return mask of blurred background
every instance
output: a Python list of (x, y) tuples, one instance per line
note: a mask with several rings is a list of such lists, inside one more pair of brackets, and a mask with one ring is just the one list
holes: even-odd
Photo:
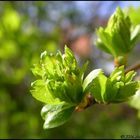
[[(51, 53), (55, 53), (59, 50), (63, 51), (64, 46), (65, 44), (72, 49), (80, 66), (87, 60), (89, 60), (89, 67), (87, 73), (91, 70), (97, 68), (102, 68), (108, 75), (113, 69), (113, 58), (109, 55), (97, 49), (94, 44), (96, 37), (95, 30), (100, 26), (105, 27), (109, 17), (115, 10), (117, 6), (127, 10), (132, 19), (132, 21), (135, 25), (140, 24), (140, 1), (88, 1), (41, 1), (27, 2), (23, 1), (1, 2), (0, 3), (0, 138), (80, 138), (120, 138), (121, 135), (140, 135), (140, 120), (136, 109), (126, 103), (120, 104), (114, 104), (106, 106), (104, 105), (95, 105), (87, 109), (83, 112), (78, 113), (74, 113), (70, 120), (67, 123), (60, 127), (48, 130), (43, 130), (43, 124), (44, 122), (40, 115), (40, 111), (43, 105), (43, 104), (36, 100), (31, 96), (30, 89), (30, 83), (36, 79), (31, 72), (31, 68), (39, 59), (40, 53), (46, 50)], [(137, 46), (130, 55), (128, 65), (135, 63), (140, 57), (140, 45), (138, 42)]]

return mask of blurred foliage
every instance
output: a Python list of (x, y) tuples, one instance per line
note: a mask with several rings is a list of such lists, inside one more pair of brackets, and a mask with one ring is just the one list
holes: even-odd
[[(41, 30), (35, 22), (30, 22), (30, 18), (28, 14), (24, 14), (16, 9), (14, 3), (9, 2), (1, 3), (4, 9), (1, 9), (0, 24), (0, 97), (1, 95), (0, 102), (1, 103), (0, 112), (1, 119), (0, 126), (0, 138), (18, 138), (22, 137), (25, 138), (40, 137), (39, 132), (39, 127), (43, 126), (39, 123), (39, 119), (38, 115), (40, 112), (39, 108), (39, 104), (32, 101), (29, 93), (30, 83), (32, 76), (30, 70), (31, 66), (37, 61), (39, 57), (38, 53), (43, 50), (47, 50), (49, 52), (55, 52), (57, 48), (55, 47), (57, 46), (56, 42), (58, 42), (59, 37), (55, 38), (49, 37), (48, 39), (46, 33), (41, 31)], [(43, 6), (40, 1), (33, 4), (39, 9)], [(37, 109), (39, 113), (35, 113)], [(18, 135), (17, 133), (18, 130)]]
[[(54, 53), (59, 49), (60, 43), (63, 38), (62, 36), (60, 27), (69, 20), (73, 24), (79, 26), (85, 25), (90, 27), (87, 29), (92, 32), (98, 24), (99, 10), (101, 7), (101, 2), (89, 4), (92, 10), (90, 12), (91, 15), (89, 19), (84, 15), (77, 10), (75, 6), (74, 2), (52, 2), (34, 1), (36, 2), (29, 1), (28, 3), (23, 1), (3, 2), (1, 0), (0, 5), (0, 67), (0, 138), (120, 138), (120, 135), (125, 134), (140, 134), (140, 123), (136, 116), (136, 111), (125, 104), (115, 105), (109, 105), (108, 107), (97, 105), (73, 116), (71, 120), (68, 123), (61, 127), (49, 130), (42, 130), (43, 121), (40, 115), (40, 111), (42, 104), (32, 98), (31, 94), (29, 93), (30, 87), (30, 82), (34, 80), (30, 70), (33, 64), (38, 61), (40, 53), (45, 50)], [(108, 63), (109, 58), (100, 53), (92, 55), (97, 56), (98, 64), (102, 58), (107, 58), (104, 64)], [(111, 8), (116, 6), (113, 2)], [(133, 55), (132, 58), (137, 56)]]
[(138, 110), (138, 116), (140, 119), (140, 91), (139, 89), (136, 93), (136, 95), (134, 95), (133, 100), (130, 101), (130, 105)]
[(140, 7), (135, 8), (132, 6), (130, 6), (125, 9), (126, 14), (128, 14), (131, 19), (131, 22), (135, 25), (140, 24), (140, 16), (139, 18), (138, 13), (140, 13)]
[[(131, 17), (131, 22), (135, 25), (136, 25), (140, 26), (140, 16), (138, 16), (138, 14), (140, 11), (140, 7), (135, 8), (132, 6), (130, 6), (126, 8), (125, 11), (128, 16), (129, 14), (130, 19)], [(131, 106), (137, 109), (138, 111), (137, 115), (139, 119), (140, 117), (140, 90), (138, 90), (136, 94), (133, 98), (134, 99), (129, 102), (130, 106)], [(140, 42), (140, 39), (139, 40)]]

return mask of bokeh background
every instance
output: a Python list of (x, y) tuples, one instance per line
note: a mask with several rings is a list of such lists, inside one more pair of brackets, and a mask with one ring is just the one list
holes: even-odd
[[(1, 0), (0, 5), (0, 138), (60, 138), (64, 139), (69, 138), (120, 138), (121, 135), (140, 135), (140, 120), (137, 113), (137, 110), (127, 103), (106, 105), (95, 105), (87, 109), (83, 112), (78, 113), (74, 113), (70, 120), (64, 125), (54, 129), (46, 130), (43, 129), (43, 121), (40, 115), (40, 111), (43, 105), (32, 97), (30, 91), (30, 85), (35, 79), (31, 71), (33, 64), (37, 63), (39, 59), (40, 53), (46, 50), (51, 53), (55, 53), (59, 50), (63, 51), (64, 46), (65, 44), (72, 49), (80, 66), (87, 60), (89, 60), (89, 66), (87, 73), (91, 70), (97, 68), (102, 68), (108, 75), (113, 69), (113, 58), (109, 55), (97, 49), (94, 44), (96, 37), (95, 29), (101, 26), (105, 27), (109, 17), (115, 10), (118, 5), (123, 9), (127, 9), (135, 24), (140, 24), (140, 1), (104, 1), (47, 1), (49, 2), (41, 1), (21, 1), (3, 2)], [(137, 46), (130, 55), (128, 65), (131, 65), (140, 59), (140, 45), (138, 42)], [(137, 11), (134, 10), (136, 7)]]

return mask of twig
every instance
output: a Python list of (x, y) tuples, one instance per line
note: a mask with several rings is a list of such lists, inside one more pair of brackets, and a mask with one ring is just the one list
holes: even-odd
[(97, 103), (90, 93), (86, 95), (84, 99), (84, 102), (81, 102), (75, 109), (76, 112), (80, 112), (91, 106), (95, 104), (97, 104)]
[(126, 73), (132, 70), (136, 70), (140, 69), (140, 61), (139, 61), (133, 65), (129, 66), (131, 67), (126, 68), (125, 73)]

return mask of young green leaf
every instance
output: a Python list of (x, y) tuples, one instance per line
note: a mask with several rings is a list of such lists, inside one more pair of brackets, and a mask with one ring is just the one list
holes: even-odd
[(44, 106), (41, 111), (41, 115), (44, 120), (45, 120), (43, 127), (45, 129), (47, 129), (57, 127), (63, 124), (67, 121), (68, 121), (68, 120), (72, 114), (75, 108), (74, 106), (69, 105), (65, 103), (61, 103), (63, 104), (53, 105), (49, 105), (49, 104)]
[(90, 92), (97, 102), (101, 103), (104, 102), (104, 96), (106, 89), (106, 87), (107, 77), (102, 74), (102, 71), (97, 69), (97, 73), (98, 72), (95, 76), (97, 77), (94, 77), (94, 80), (93, 78), (91, 83), (90, 81), (88, 88), (87, 86), (86, 92)]
[(131, 81), (132, 81), (132, 80), (136, 74), (136, 72), (135, 71), (131, 71), (127, 73), (125, 77), (125, 83), (127, 83)]
[[(102, 71), (96, 75), (95, 73), (95, 79), (93, 76), (93, 79), (89, 80), (88, 86), (86, 88), (86, 93), (90, 92), (93, 97), (94, 97), (97, 102), (102, 103), (114, 103), (126, 101), (135, 94), (137, 89), (138, 89), (138, 81), (132, 81), (132, 80), (136, 73), (133, 71), (131, 71), (125, 75), (124, 68), (124, 66), (119, 66), (121, 67), (116, 67), (114, 71), (111, 73), (109, 77), (106, 77), (103, 73)], [(94, 71), (93, 72), (94, 74)], [(92, 73), (91, 74), (92, 76)]]
[(109, 77), (112, 83), (115, 83), (120, 81), (124, 81), (124, 66), (123, 65), (119, 67), (116, 67), (110, 75), (110, 77)]
[[(98, 38), (95, 43), (97, 47), (101, 49), (107, 53), (110, 53), (110, 50), (106, 47), (108, 46), (104, 46), (106, 45), (100, 40), (102, 39)], [(96, 31), (97, 33), (97, 30)]]
[(58, 98), (54, 98), (51, 93), (48, 89), (47, 84), (42, 80), (36, 80), (36, 81), (32, 83), (32, 87), (33, 89), (31, 91), (33, 97), (40, 101), (44, 103), (51, 104), (57, 104), (61, 102)]
[(86, 70), (89, 63), (87, 60), (86, 63), (84, 63), (80, 71), (79, 77), (83, 83), (83, 81), (84, 75)]
[[(96, 32), (99, 37), (99, 39), (97, 39), (98, 41), (96, 44), (96, 45), (101, 44), (103, 44), (99, 46), (102, 50), (105, 50), (111, 54), (115, 57), (117, 56), (114, 50), (111, 46), (112, 46), (112, 38), (110, 34), (111, 33), (109, 33), (104, 29), (101, 27), (100, 28), (96, 30)], [(98, 43), (99, 41), (100, 39), (100, 43)], [(103, 49), (102, 48), (103, 46)]]
[(101, 74), (98, 76), (98, 80), (100, 84), (101, 90), (101, 96), (104, 103), (105, 103), (106, 89), (107, 81), (107, 77), (105, 75)]
[(90, 92), (88, 93), (92, 93), (91, 94), (96, 101), (100, 103), (103, 103), (103, 100), (101, 94), (101, 86), (102, 86), (100, 81), (99, 80), (97, 76), (89, 85), (87, 89), (86, 88), (87, 93)]
[(63, 61), (64, 59), (63, 63), (65, 66), (70, 68), (70, 69), (75, 71), (77, 67), (77, 62), (71, 50), (66, 46), (65, 47), (65, 54), (63, 56)]
[(46, 103), (53, 104), (52, 102), (56, 101), (62, 102), (64, 101), (68, 103), (75, 104), (79, 104), (84, 96), (83, 91), (82, 85), (83, 81), (83, 77), (85, 69), (87, 64), (82, 68), (79, 67), (75, 58), (71, 50), (65, 46), (65, 52), (62, 56), (61, 52), (59, 52), (55, 55), (51, 54), (49, 54), (45, 51), (41, 54), (40, 59), (41, 57), (40, 63), (35, 65), (35, 66), (32, 70), (35, 75), (35, 76), (39, 76), (37, 81), (33, 83), (33, 90), (31, 90), (33, 97), (34, 97), (40, 101), (42, 101)]
[(106, 84), (106, 91), (104, 95), (104, 100), (106, 103), (110, 103), (114, 101), (118, 92), (118, 88), (114, 85), (113, 84), (108, 77)]
[(42, 76), (44, 72), (40, 65), (41, 64), (34, 64), (34, 68), (31, 68), (33, 74), (36, 76), (42, 77)]
[[(116, 59), (121, 56), (122, 58), (123, 56), (125, 60), (126, 55), (130, 52), (139, 38), (140, 36), (140, 29), (139, 25), (133, 27), (133, 25), (130, 20), (129, 16), (124, 13), (119, 6), (118, 8), (117, 6), (116, 10), (112, 16), (110, 17), (106, 28), (99, 27), (96, 31), (98, 37), (96, 41), (96, 46), (103, 50), (104, 51), (111, 54)], [(126, 63), (126, 61), (122, 61), (124, 62), (120, 62), (121, 64), (122, 65)]]
[(92, 71), (86, 76), (86, 77), (83, 82), (83, 89), (84, 91), (93, 80), (94, 79), (100, 74), (102, 73), (102, 70), (100, 69), (96, 69)]
[(132, 97), (136, 92), (138, 89), (138, 82), (136, 81), (132, 81), (134, 82), (125, 83), (127, 84), (121, 87), (120, 88), (118, 93), (116, 97), (116, 101), (121, 101), (122, 102), (128, 100), (128, 98)]

